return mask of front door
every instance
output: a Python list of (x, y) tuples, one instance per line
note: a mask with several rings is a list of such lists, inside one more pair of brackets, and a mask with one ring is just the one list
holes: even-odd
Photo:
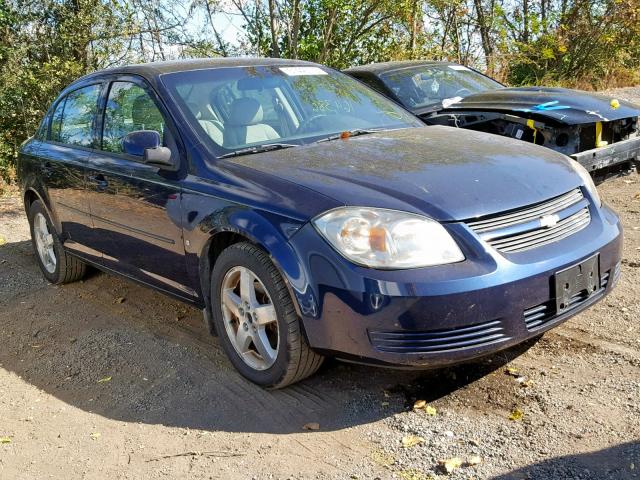
[(95, 142), (94, 127), (102, 85), (98, 83), (76, 89), (62, 97), (55, 106), (48, 128), (38, 152), (42, 171), (42, 176), (50, 200), (53, 217), (61, 227), (61, 237), (66, 248), (73, 250), (95, 260), (100, 257), (90, 246), (92, 242), (91, 218), (85, 188), (85, 180), (86, 166)]
[(181, 220), (181, 188), (178, 173), (164, 171), (156, 167), (144, 164), (142, 159), (125, 154), (122, 147), (122, 139), (128, 133), (139, 130), (157, 130), (163, 139), (163, 144), (171, 149), (174, 155), (179, 155), (175, 135), (169, 132), (165, 118), (151, 90), (140, 80), (130, 78), (111, 82), (106, 98), (101, 124), (101, 138), (99, 149), (91, 158), (87, 167), (87, 178), (93, 223), (99, 238), (97, 244), (103, 255), (103, 265), (180, 296), (190, 298), (196, 294), (188, 285), (184, 255)]

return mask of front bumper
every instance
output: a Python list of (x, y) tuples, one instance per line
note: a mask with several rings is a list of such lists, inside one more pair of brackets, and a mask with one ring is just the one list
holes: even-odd
[[(381, 271), (354, 266), (341, 257), (307, 224), (290, 240), (304, 267), (299, 277), (292, 282), (309, 343), (312, 348), (334, 356), (364, 363), (429, 368), (464, 362), (518, 344), (557, 325), (601, 299), (612, 289), (619, 275), (622, 244), (622, 231), (616, 214), (605, 206), (592, 210), (592, 221), (588, 227), (569, 237), (542, 247), (519, 253), (501, 254), (483, 242), (463, 223), (446, 224), (449, 230), (463, 250), (467, 259), (457, 264), (401, 271)], [(555, 313), (554, 274), (595, 254), (600, 256), (601, 289), (560, 316)]]
[(605, 146), (581, 152), (571, 155), (571, 158), (577, 161), (589, 171), (592, 171), (624, 162), (640, 159), (640, 137), (635, 137)]

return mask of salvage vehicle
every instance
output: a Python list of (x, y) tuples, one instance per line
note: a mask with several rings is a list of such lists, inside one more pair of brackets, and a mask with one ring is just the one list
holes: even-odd
[(68, 86), (53, 103), (35, 136), (21, 146), (18, 170), (36, 258), (44, 276), (53, 284), (81, 280), (88, 265), (126, 277), (200, 308), (210, 333), (217, 333), (228, 358), (242, 375), (263, 387), (283, 387), (313, 374), (326, 356), (374, 365), (431, 368), (474, 359), (539, 336), (610, 293), (620, 273), (622, 234), (618, 216), (602, 202), (586, 169), (557, 152), (508, 138), (442, 126), (427, 127), (407, 111), (348, 76), (317, 64), (286, 60), (241, 58), (166, 62), (121, 67), (90, 74)]
[(639, 106), (614, 98), (586, 92), (561, 88), (537, 87), (525, 87), (509, 88), (475, 70), (455, 63), (428, 61), (396, 61), (355, 67), (344, 71), (408, 109), (429, 125), (446, 125), (497, 134), (541, 145), (569, 156), (600, 178), (609, 173), (630, 170), (640, 158)]

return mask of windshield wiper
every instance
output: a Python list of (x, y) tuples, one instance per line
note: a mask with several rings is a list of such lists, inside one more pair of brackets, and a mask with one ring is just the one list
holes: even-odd
[[(316, 141), (315, 143), (320, 143), (339, 139), (344, 138), (348, 138), (357, 136), (361, 135), (377, 133), (389, 129), (382, 128), (366, 129), (360, 128), (358, 129), (348, 130), (326, 137)], [(342, 136), (348, 134), (344, 137)]]
[(275, 150), (301, 146), (297, 144), (279, 143), (271, 143), (257, 146), (244, 148), (219, 156), (218, 158), (225, 158), (245, 155), (265, 152)]

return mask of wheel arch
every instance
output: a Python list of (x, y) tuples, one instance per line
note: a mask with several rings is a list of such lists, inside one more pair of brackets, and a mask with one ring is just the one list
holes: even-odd
[(48, 215), (55, 227), (58, 233), (62, 231), (60, 222), (59, 222), (57, 217), (53, 211), (49, 202), (48, 199), (39, 192), (38, 189), (33, 186), (29, 186), (24, 189), (23, 198), (23, 203), (25, 211), (28, 217), (29, 210), (32, 204), (36, 201), (40, 201), (43, 205)]
[(271, 220), (254, 210), (242, 208), (240, 209), (231, 209), (223, 215), (215, 214), (216, 222), (215, 227), (208, 222), (202, 223), (210, 226), (207, 239), (203, 246), (199, 256), (199, 271), (200, 285), (206, 308), (210, 311), (211, 307), (210, 289), (211, 285), (211, 273), (217, 259), (223, 250), (236, 243), (245, 241), (253, 244), (265, 251), (282, 277), (289, 291), (297, 314), (301, 317), (301, 312), (297, 292), (306, 290), (307, 277), (295, 252), (281, 228), (277, 228)]

